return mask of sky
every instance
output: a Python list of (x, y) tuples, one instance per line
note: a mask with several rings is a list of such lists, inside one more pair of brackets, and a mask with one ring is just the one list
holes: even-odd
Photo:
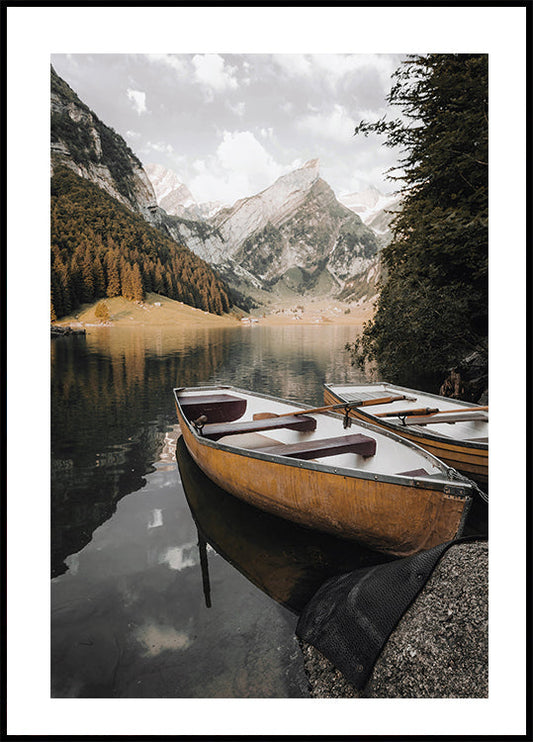
[(319, 159), (321, 176), (339, 196), (372, 186), (388, 193), (397, 186), (386, 178), (386, 171), (397, 164), (398, 152), (384, 146), (382, 137), (353, 136), (354, 127), (362, 120), (378, 120), (389, 110), (386, 98), (391, 86), (391, 76), (403, 58), (400, 54), (225, 54), (200, 52), (195, 54), (53, 54), (50, 59), (56, 71), (101, 120), (120, 134), (143, 163), (160, 164), (176, 173), (198, 202), (217, 201), (229, 204), (267, 188), (280, 176), (303, 165), (307, 160)]

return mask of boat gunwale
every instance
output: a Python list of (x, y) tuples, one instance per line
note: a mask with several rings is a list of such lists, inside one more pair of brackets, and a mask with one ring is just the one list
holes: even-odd
[[(455, 438), (430, 431), (420, 431), (414, 426), (410, 426), (408, 422), (404, 425), (398, 422), (394, 422), (383, 418), (379, 418), (379, 423), (374, 423), (379, 427), (383, 426), (390, 427), (392, 432), (400, 431), (397, 435), (407, 432), (417, 437), (457, 446), (468, 449), (476, 449), (482, 452), (488, 452), (488, 443), (465, 439)], [(381, 386), (388, 387), (391, 391), (396, 390), (404, 392), (409, 392), (413, 394), (421, 394), (436, 400), (445, 400), (450, 401), (451, 399), (442, 396), (387, 383), (387, 382), (372, 384), (364, 384), (344, 385), (346, 386), (369, 387)], [(377, 419), (372, 414), (364, 410), (364, 407), (357, 407), (357, 414), (365, 415), (364, 419), (358, 417), (358, 421), (369, 422)], [(323, 383), (323, 386), (328, 392), (339, 399), (339, 403), (345, 402), (339, 398), (333, 388), (343, 386)], [(468, 407), (477, 407), (475, 403), (468, 402), (461, 400), (452, 400)]]
[[(476, 486), (470, 479), (445, 463), (415, 443), (379, 426), (359, 419), (356, 423), (376, 434), (383, 435), (402, 445), (406, 445), (416, 451), (442, 471), (443, 479), (405, 476), (398, 474), (384, 474), (320, 463), (311, 460), (293, 459), (280, 455), (264, 453), (258, 450), (243, 448), (211, 440), (200, 435), (184, 414), (179, 399), (179, 393), (186, 391), (198, 392), (219, 389), (229, 390), (249, 396), (255, 396), (266, 400), (287, 403), (304, 410), (309, 407), (297, 402), (238, 388), (230, 385), (214, 385), (194, 387), (177, 387), (172, 390), (181, 415), (188, 429), (200, 445), (247, 457), (298, 468), (330, 473), (355, 479), (363, 479), (409, 487), (418, 487), (438, 491), (449, 496), (455, 496), (466, 499), (474, 497)], [(342, 421), (343, 415), (331, 412), (322, 412), (317, 414), (329, 416)], [(451, 474), (453, 479), (447, 478)]]

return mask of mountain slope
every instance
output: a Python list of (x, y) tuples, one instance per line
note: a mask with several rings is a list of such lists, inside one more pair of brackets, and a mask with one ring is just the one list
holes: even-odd
[(146, 292), (154, 292), (216, 314), (226, 313), (231, 305), (226, 287), (210, 266), (185, 247), (179, 245), (156, 229), (93, 183), (77, 175), (69, 168), (58, 166), (52, 179), (51, 214), (51, 286), (52, 318), (59, 319), (83, 303), (106, 297), (121, 296), (140, 301)]
[(359, 217), (337, 201), (329, 185), (319, 177), (318, 160), (311, 160), (302, 167), (278, 179), (273, 185), (256, 195), (237, 201), (232, 207), (223, 209), (206, 221), (203, 235), (189, 224), (176, 221), (174, 227), (192, 250), (214, 265), (231, 284), (241, 280), (249, 292), (258, 289), (270, 291), (317, 292), (321, 294), (331, 294), (343, 288), (345, 282), (367, 269), (378, 253), (379, 244), (373, 232), (363, 224)]
[(58, 165), (65, 165), (81, 176), (96, 184), (114, 198), (135, 212), (143, 215), (146, 219), (150, 219), (151, 211), (157, 208), (156, 198), (151, 184), (138, 159), (124, 141), (114, 130), (102, 123), (98, 117), (83, 103), (65, 81), (60, 78), (52, 67), (51, 72), (51, 156), (52, 174)]
[(166, 213), (157, 206), (153, 188), (140, 162), (121, 137), (98, 119), (51, 67), (51, 179), (52, 318), (60, 318), (83, 303), (103, 297), (122, 296), (139, 300), (147, 292), (153, 291), (216, 314), (226, 313), (233, 304), (228, 288), (213, 269), (185, 246), (179, 235), (165, 225)]

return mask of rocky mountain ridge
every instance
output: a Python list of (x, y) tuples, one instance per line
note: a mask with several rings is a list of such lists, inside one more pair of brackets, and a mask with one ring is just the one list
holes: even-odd
[(277, 179), (274, 184), (256, 195), (241, 199), (232, 206), (223, 209), (204, 222), (201, 228), (198, 224), (175, 222), (172, 227), (198, 255), (216, 267), (228, 282), (241, 284), (239, 289), (252, 292), (256, 289), (278, 293), (303, 293), (334, 294), (343, 289), (347, 280), (365, 272), (375, 262), (379, 249), (379, 243), (372, 231), (362, 223), (360, 217), (338, 202), (331, 188), (320, 176), (318, 160), (311, 160), (301, 167)]
[(375, 234), (354, 211), (339, 202), (329, 185), (320, 177), (318, 159), (310, 160), (303, 166), (277, 179), (269, 188), (204, 217), (210, 209), (196, 203), (189, 190), (177, 177), (160, 166), (144, 167), (122, 138), (96, 116), (52, 69), (51, 111), (52, 115), (52, 170), (62, 164), (94, 183), (120, 202), (213, 266), (234, 290), (264, 303), (277, 296), (294, 294), (335, 295), (367, 278), (378, 260), (380, 243)]
[(150, 221), (151, 214), (157, 207), (156, 197), (151, 183), (139, 160), (119, 135), (101, 121), (78, 97), (51, 67), (51, 176), (57, 166), (65, 165), (81, 176), (97, 185), (118, 201)]
[(394, 214), (400, 207), (401, 197), (394, 193), (385, 194), (374, 187), (370, 187), (361, 191), (349, 194), (345, 194), (338, 197), (339, 201), (348, 208), (360, 216), (364, 224), (372, 229), (385, 245), (389, 240), (391, 235), (390, 230), (390, 224)]

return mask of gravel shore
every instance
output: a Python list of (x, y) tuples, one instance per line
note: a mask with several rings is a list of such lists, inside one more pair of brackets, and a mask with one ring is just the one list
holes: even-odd
[(362, 691), (356, 690), (338, 669), (314, 647), (304, 642), (300, 642), (304, 658), (304, 666), (311, 688), (311, 698), (488, 698), (488, 543), (484, 540), (453, 545), (445, 552), (416, 600), (407, 610), (390, 636), (375, 664), (370, 678)]

